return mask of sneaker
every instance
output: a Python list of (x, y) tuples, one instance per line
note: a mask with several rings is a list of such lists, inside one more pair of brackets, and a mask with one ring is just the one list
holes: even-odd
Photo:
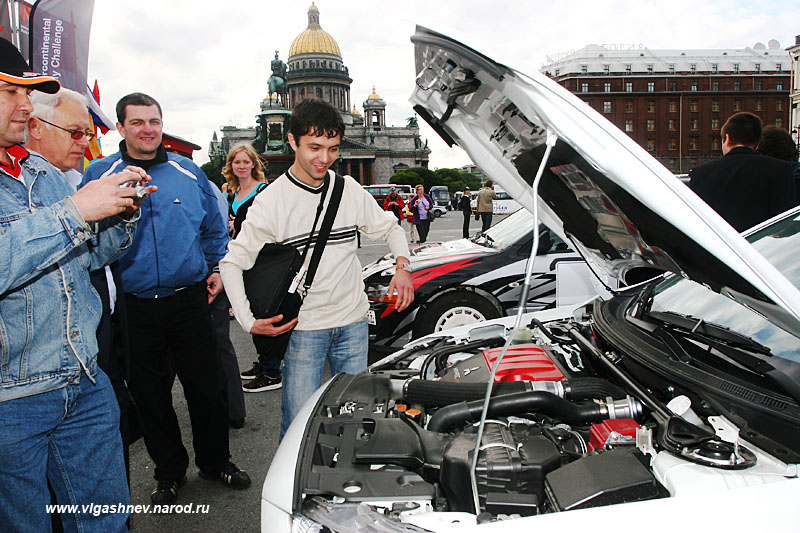
[(261, 370), (261, 366), (258, 362), (254, 362), (253, 367), (249, 370), (240, 372), (241, 379), (246, 380), (250, 380), (258, 377), (262, 374)]
[(228, 487), (239, 490), (246, 489), (251, 485), (251, 481), (247, 473), (240, 469), (232, 462), (228, 461), (225, 467), (220, 472), (207, 472), (200, 469), (199, 476), (204, 479), (212, 480), (216, 480)]
[(150, 496), (152, 503), (159, 505), (173, 504), (177, 499), (178, 489), (185, 484), (186, 480), (185, 476), (180, 480), (165, 480), (159, 481), (155, 489), (153, 489)]
[(251, 381), (242, 386), (244, 392), (248, 392), (253, 393), (278, 389), (280, 389), (282, 385), (282, 379), (279, 377), (272, 377), (260, 375)]

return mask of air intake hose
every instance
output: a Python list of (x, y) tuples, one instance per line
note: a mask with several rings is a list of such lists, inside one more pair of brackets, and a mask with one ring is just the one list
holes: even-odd
[[(512, 415), (532, 411), (536, 411), (558, 419), (570, 424), (582, 424), (595, 422), (609, 418), (608, 411), (605, 406), (597, 404), (583, 406), (574, 404), (551, 393), (547, 392), (534, 391), (513, 394), (491, 398), (486, 416), (491, 417)], [(483, 406), (483, 400), (467, 402), (461, 402), (439, 409), (431, 418), (427, 428), (430, 431), (445, 432), (454, 427), (479, 421)]]

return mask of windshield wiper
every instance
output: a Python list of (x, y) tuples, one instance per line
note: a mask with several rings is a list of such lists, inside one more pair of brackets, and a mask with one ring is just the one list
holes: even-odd
[(690, 315), (686, 315), (670, 311), (649, 311), (646, 316), (660, 322), (665, 323), (691, 333), (706, 337), (753, 352), (765, 355), (772, 356), (770, 348), (761, 344), (752, 338), (715, 323), (707, 322), (701, 318)]
[(746, 336), (719, 325), (705, 322), (701, 319), (671, 312), (650, 312), (648, 316), (662, 322), (662, 327), (654, 332), (665, 344), (676, 359), (687, 364), (696, 360), (672, 335), (677, 334), (707, 346), (706, 355), (722, 359), (710, 350), (714, 349), (743, 368), (757, 375), (770, 380), (782, 388), (792, 398), (800, 404), (800, 384), (788, 374), (765, 360), (751, 354), (756, 353), (772, 358), (769, 348)]

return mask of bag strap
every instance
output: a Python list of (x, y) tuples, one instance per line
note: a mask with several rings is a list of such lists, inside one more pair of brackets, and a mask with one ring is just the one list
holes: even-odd
[[(312, 228), (301, 255), (301, 265), (303, 264), (307, 255), (318, 222), (323, 209), (324, 200), (327, 193), (328, 183), (326, 181), (320, 193), (320, 199), (317, 208), (314, 221)], [(327, 220), (327, 213), (326, 218)], [(313, 261), (313, 254), (312, 259)]]
[(304, 284), (304, 295), (307, 293), (312, 283), (331, 230), (342, 196), (344, 185), (344, 178), (336, 172), (334, 180), (334, 186), (329, 204), (318, 235), (315, 246), (305, 279)]

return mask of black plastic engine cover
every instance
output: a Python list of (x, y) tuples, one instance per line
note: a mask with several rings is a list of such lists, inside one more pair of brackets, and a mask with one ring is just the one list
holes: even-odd
[(630, 449), (617, 449), (583, 457), (547, 475), (546, 480), (547, 497), (554, 510), (559, 511), (588, 508), (657, 498), (669, 496), (668, 491), (655, 479), (650, 471), (642, 462), (643, 457), (640, 452)]
[[(544, 483), (545, 475), (559, 467), (561, 463), (559, 451), (551, 441), (541, 435), (540, 429), (522, 424), (507, 425), (493, 421), (487, 421), (485, 428), (476, 472), (480, 505), (485, 510), (487, 494), (492, 493), (522, 494), (535, 496), (540, 503), (544, 497)], [(470, 485), (470, 471), (472, 454), (474, 450), (476, 434), (465, 432), (453, 438), (444, 455), (440, 479), (443, 490), (450, 504), (450, 511), (474, 512), (474, 507)], [(519, 514), (531, 514), (536, 512), (537, 505), (520, 506)]]

